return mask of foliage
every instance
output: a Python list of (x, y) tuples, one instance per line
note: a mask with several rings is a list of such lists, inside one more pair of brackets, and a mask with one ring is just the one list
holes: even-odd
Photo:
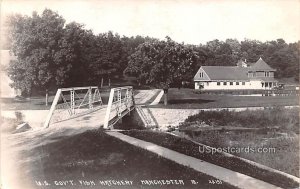
[(21, 113), (23, 112), (17, 111), (15, 113), (17, 123), (19, 124), (24, 122), (23, 119), (24, 119), (24, 115)]
[(25, 16), (17, 14), (9, 16), (6, 27), (9, 31), (10, 52), (17, 58), (11, 61), (7, 70), (9, 77), (13, 80), (12, 87), (30, 93), (34, 89), (47, 89), (53, 87), (66, 87), (88, 85), (97, 85), (102, 77), (109, 78), (115, 76), (123, 76), (123, 71), (127, 65), (127, 58), (139, 44), (152, 38), (144, 38), (140, 36), (128, 38), (126, 37), (121, 38), (118, 34), (113, 34), (112, 32), (102, 33), (96, 36), (89, 30), (84, 29), (84, 25), (73, 22), (65, 25), (65, 20), (57, 13), (46, 8), (40, 16), (34, 11), (31, 16)]
[(63, 28), (65, 23), (64, 19), (56, 13), (46, 8), (40, 16), (35, 12), (33, 12), (32, 17), (17, 15), (11, 16), (9, 20), (10, 30), (10, 34), (9, 38), (11, 42), (11, 49), (13, 53), (18, 59), (11, 61), (8, 71), (9, 77), (13, 80), (12, 87), (30, 92), (33, 87), (47, 88), (52, 84), (61, 85), (67, 77), (67, 73), (70, 69), (71, 65), (59, 58), (61, 57), (70, 58), (74, 55), (68, 53), (66, 57), (66, 51), (61, 47), (62, 39), (64, 32)]
[(165, 97), (165, 106), (167, 103), (167, 94), (168, 90), (172, 84), (180, 85), (184, 81), (190, 81), (192, 78), (191, 72), (193, 72), (193, 66), (196, 62), (198, 57), (196, 52), (192, 46), (177, 43), (167, 36), (165, 41), (155, 40), (148, 42), (146, 42), (138, 46), (135, 52), (131, 55), (125, 72), (129, 73), (137, 77), (140, 83), (149, 85), (164, 89)]
[(197, 58), (197, 54), (192, 47), (182, 44), (177, 43), (167, 36), (165, 41), (161, 41), (157, 40), (151, 42), (147, 42), (139, 45), (137, 49), (130, 57), (129, 63), (126, 71), (137, 76), (139, 80), (142, 84), (146, 84), (155, 86), (163, 89), (167, 89), (175, 82), (180, 82), (186, 80), (191, 80), (191, 71), (192, 65), (196, 62)]
[(89, 30), (85, 30), (83, 25), (73, 22), (65, 26), (63, 35), (60, 41), (60, 45), (61, 51), (55, 57), (56, 61), (62, 64), (66, 64), (70, 66), (70, 69), (67, 75), (66, 81), (60, 84), (66, 86), (72, 86), (81, 85), (82, 79), (88, 77), (89, 72), (88, 71), (88, 58), (86, 58), (87, 52), (87, 48), (93, 36), (92, 32)]
[(112, 32), (107, 32), (109, 33), (99, 34), (100, 35), (94, 37), (94, 46), (92, 46), (89, 53), (90, 53), (89, 73), (92, 74), (92, 78), (93, 80), (97, 80), (97, 78), (103, 78), (101, 77), (109, 78), (110, 75), (122, 75), (121, 67), (122, 68), (124, 69), (124, 63), (122, 57), (124, 56), (123, 45), (123, 44), (119, 35), (117, 34), (114, 35)]

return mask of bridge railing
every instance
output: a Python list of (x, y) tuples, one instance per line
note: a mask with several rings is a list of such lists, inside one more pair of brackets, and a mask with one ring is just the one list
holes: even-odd
[(103, 104), (100, 92), (97, 86), (90, 86), (88, 87), (62, 88), (58, 89), (55, 96), (45, 122), (43, 126), (47, 128), (50, 124), (66, 120), (75, 116), (81, 115), (101, 108)]
[(133, 90), (132, 86), (124, 86), (126, 87), (121, 87), (113, 88), (111, 89), (105, 117), (104, 124), (104, 128), (108, 128), (113, 126), (116, 122), (133, 109), (135, 104), (134, 101), (134, 97)]

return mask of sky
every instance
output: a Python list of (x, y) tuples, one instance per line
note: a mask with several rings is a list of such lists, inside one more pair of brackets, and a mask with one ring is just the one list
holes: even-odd
[(262, 41), (275, 40), (282, 37), (286, 42), (295, 42), (300, 40), (300, 0), (184, 0), (111, 0), (109, 1), (101, 0), (1, 0), (1, 16), (2, 20), (6, 15), (17, 13), (31, 15), (32, 11), (36, 11), (40, 13), (46, 8), (56, 11), (65, 18), (67, 23), (74, 21), (80, 23), (84, 24), (86, 29), (90, 29), (96, 34), (111, 31), (130, 37), (138, 35), (147, 36), (163, 39), (167, 36), (178, 42), (193, 44), (205, 43), (215, 39), (224, 40), (228, 38), (238, 39), (240, 41), (246, 39), (254, 39)]

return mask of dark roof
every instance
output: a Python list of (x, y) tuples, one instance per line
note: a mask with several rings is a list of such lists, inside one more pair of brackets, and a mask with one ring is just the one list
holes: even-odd
[[(247, 76), (247, 72), (248, 68), (243, 67), (231, 66), (202, 66), (201, 68), (204, 70), (211, 80), (249, 80), (249, 78)], [(203, 80), (200, 76), (199, 74), (196, 74), (194, 78), (194, 80)]]
[(260, 59), (254, 64), (250, 66), (251, 70), (256, 71), (275, 71), (275, 69), (271, 68), (262, 58), (258, 58)]
[[(210, 79), (208, 80), (243, 80), (247, 81), (254, 78), (249, 78), (247, 74), (250, 71), (276, 71), (276, 70), (272, 68), (265, 62), (264, 62), (261, 57), (256, 63), (246, 63), (251, 66), (247, 67), (235, 66), (201, 66), (201, 67), (198, 71), (194, 77), (194, 80), (203, 81)], [(277, 81), (273, 78), (269, 77), (256, 77), (255, 80), (270, 81)], [(206, 78), (201, 78), (199, 73), (201, 68), (203, 69), (209, 78), (205, 77)], [(239, 60), (238, 64), (243, 64), (244, 62)]]

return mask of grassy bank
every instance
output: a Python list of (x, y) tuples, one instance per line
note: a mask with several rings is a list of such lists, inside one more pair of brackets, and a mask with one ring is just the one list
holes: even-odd
[(281, 136), (276, 133), (271, 133), (261, 134), (250, 132), (241, 133), (237, 134), (236, 132), (202, 132), (202, 133), (190, 136), (189, 135), (190, 139), (203, 144), (220, 149), (224, 151), (232, 154), (267, 166), (287, 173), (295, 176), (299, 177), (299, 158), (300, 160), (299, 151), (299, 136), (291, 135)]
[[(165, 187), (172, 188), (220, 188), (220, 186), (209, 184), (209, 180), (214, 178), (195, 171), (193, 169), (182, 166), (148, 151), (135, 147), (122, 141), (110, 136), (99, 130), (94, 130), (73, 136), (59, 138), (55, 142), (34, 148), (32, 151), (23, 152), (21, 158), (29, 160), (30, 163), (25, 164), (20, 172), (22, 181), (27, 181), (31, 182), (32, 188), (40, 188), (40, 186), (36, 186), (34, 181), (46, 181), (52, 185), (46, 188), (58, 188), (54, 185), (54, 181), (67, 181), (72, 180), (76, 185), (70, 185), (62, 186), (62, 188), (84, 188), (80, 185), (79, 180), (95, 181), (96, 185), (87, 187), (91, 188), (107, 188), (99, 184), (99, 181), (108, 180), (128, 180), (133, 181), (133, 186), (121, 186), (124, 188), (139, 188), (143, 187), (152, 188), (161, 188), (161, 185), (152, 186), (142, 185), (140, 180), (157, 180), (180, 179), (184, 181), (185, 185), (170, 185)], [(222, 183), (222, 188), (235, 188), (225, 183)], [(192, 185), (190, 180), (195, 180), (200, 184), (196, 185)], [(109, 188), (120, 188), (120, 186), (112, 186)]]
[[(192, 140), (217, 148), (237, 148), (239, 149), (248, 147), (254, 149), (266, 149), (267, 152), (247, 152), (243, 151), (239, 152), (229, 152), (235, 155), (254, 161), (273, 168), (299, 177), (299, 109), (297, 108), (290, 109), (278, 108), (270, 108), (270, 109), (251, 111), (248, 110), (239, 112), (229, 111), (203, 111), (198, 114), (189, 117), (180, 125), (180, 129), (183, 133), (187, 133)], [(259, 130), (244, 130), (239, 128), (255, 128)], [(270, 153), (267, 149), (275, 149)], [(218, 130), (221, 126), (222, 130)], [(238, 127), (238, 130), (233, 129)], [(271, 128), (278, 128), (276, 129), (269, 129)]]
[(202, 145), (196, 144), (191, 141), (187, 140), (184, 138), (175, 136), (165, 133), (150, 131), (142, 130), (144, 131), (131, 130), (133, 131), (124, 131), (123, 133), (136, 138), (151, 142), (156, 144), (176, 151), (208, 162), (239, 172), (250, 176), (273, 184), (285, 188), (292, 188), (299, 187), (299, 183), (296, 182), (282, 175), (265, 170), (244, 162), (236, 157), (231, 157), (225, 156), (221, 153), (217, 152), (212, 155), (211, 153), (200, 153), (199, 150), (200, 147), (205, 147)]
[(163, 105), (163, 98), (161, 99), (160, 104), (151, 107), (163, 108), (182, 109), (188, 109), (211, 108), (225, 108), (246, 107), (251, 107), (262, 106), (266, 107), (275, 106), (290, 106), (299, 105), (299, 100), (298, 96), (241, 96), (223, 95), (203, 94), (199, 94), (193, 89), (180, 89), (170, 88), (168, 94), (168, 105), (166, 106)]
[(276, 108), (267, 108), (263, 110), (247, 110), (238, 112), (225, 110), (219, 111), (202, 111), (198, 114), (190, 116), (180, 125), (180, 128), (183, 128), (194, 125), (197, 126), (202, 123), (207, 124), (212, 127), (225, 126), (243, 127), (250, 128), (255, 128), (278, 127), (283, 132), (293, 132), (299, 134), (299, 108), (294, 108), (290, 109), (284, 108), (274, 107)]

